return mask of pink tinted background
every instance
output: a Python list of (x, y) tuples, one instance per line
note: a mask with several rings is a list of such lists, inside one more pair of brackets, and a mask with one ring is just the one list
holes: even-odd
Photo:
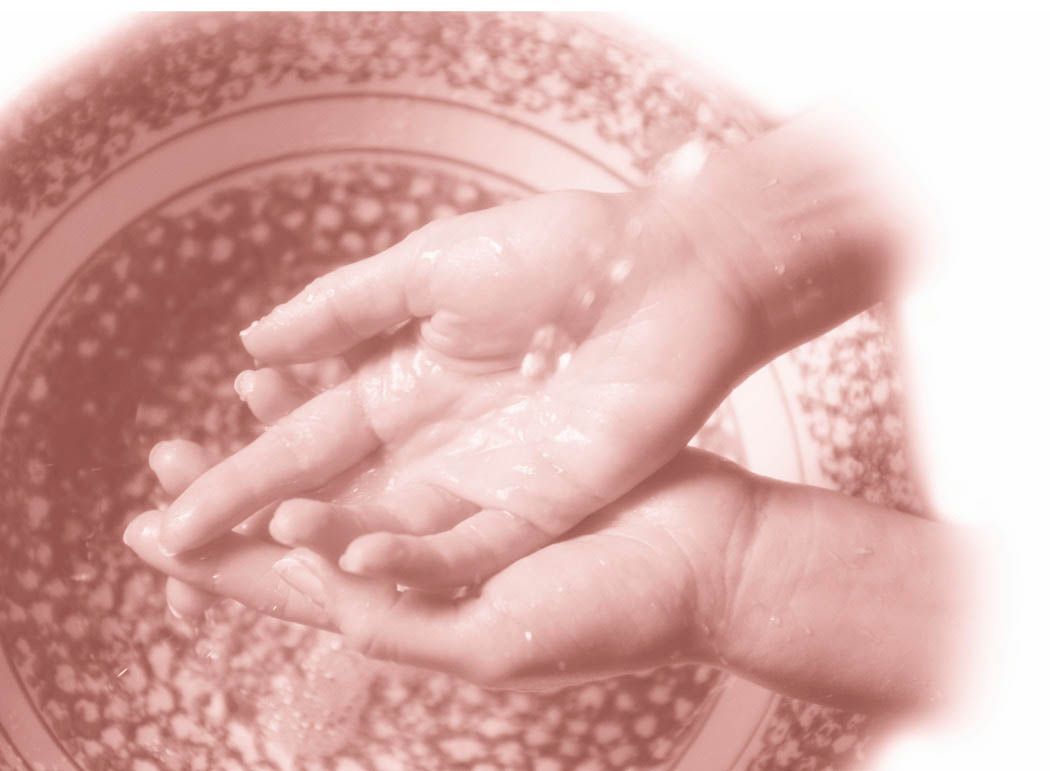
[[(683, 16), (635, 17), (633, 21), (669, 38), (751, 92), (762, 103), (787, 113), (819, 100), (844, 100), (860, 111), (910, 168), (933, 213), (932, 253), (941, 259), (903, 308), (916, 422), (934, 500), (945, 517), (989, 528), (1011, 568), (1007, 585), (993, 596), (997, 627), (1013, 646), (1004, 666), (989, 666), (990, 692), (970, 724), (904, 739), (883, 759), (886, 767), (930, 767), (930, 763), (963, 767), (1012, 766), (1008, 758), (1029, 759), (1041, 755), (1041, 702), (1047, 682), (1045, 625), (1041, 620), (1048, 575), (1042, 549), (1049, 532), (1040, 486), (1046, 424), (1041, 332), (1048, 326), (1042, 312), (1047, 277), (1043, 206), (1047, 178), (1042, 81), (1050, 66), (1043, 45), (1049, 27), (1045, 18), (917, 16)], [(0, 103), (32, 72), (48, 65), (94, 29), (105, 29), (116, 17), (36, 17), (0, 16)]]

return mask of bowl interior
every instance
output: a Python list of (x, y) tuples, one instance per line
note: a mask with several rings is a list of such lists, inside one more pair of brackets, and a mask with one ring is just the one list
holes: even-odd
[[(541, 190), (575, 187), (614, 191), (640, 184), (662, 154), (693, 134), (714, 146), (747, 138), (763, 121), (726, 91), (679, 77), (655, 56), (579, 21), (510, 15), (248, 15), (159, 17), (143, 20), (38, 94), (7, 125), (9, 142), (0, 150), (15, 171), (0, 207), (0, 350), (2, 446), (0, 456), (1, 683), (0, 746), (15, 763), (47, 762), (58, 768), (553, 768), (666, 767), (687, 756), (714, 769), (744, 765), (769, 746), (761, 727), (774, 717), (773, 696), (706, 667), (674, 666), (545, 694), (491, 693), (443, 675), (370, 662), (344, 650), (333, 635), (279, 622), (244, 607), (221, 605), (197, 628), (167, 614), (160, 577), (139, 563), (119, 541), (126, 520), (163, 500), (144, 461), (153, 442), (180, 435), (226, 454), (259, 430), (230, 388), (234, 374), (252, 364), (237, 342), (238, 329), (324, 271), (380, 250), (431, 219), (485, 207)], [(766, 473), (798, 481), (820, 474), (820, 450), (804, 449), (803, 410), (789, 395), (806, 389), (805, 370), (782, 362), (746, 382), (701, 431), (696, 442)]]

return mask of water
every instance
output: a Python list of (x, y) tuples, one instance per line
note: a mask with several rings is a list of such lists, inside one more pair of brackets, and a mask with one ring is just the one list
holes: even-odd
[[(401, 166), (386, 167), (388, 187), (369, 190), (369, 165), (356, 163), (343, 170), (369, 203), (348, 210), (342, 221), (310, 215), (336, 200), (353, 198), (331, 166), (322, 173), (300, 170), (238, 183), (222, 191), (220, 226), (212, 216), (213, 204), (206, 199), (129, 224), (71, 286), (34, 344), (12, 393), (0, 459), (4, 489), (14, 492), (16, 514), (4, 522), (13, 535), (0, 544), (5, 603), (0, 603), (0, 630), (13, 667), (31, 691), (54, 693), (44, 719), (54, 720), (66, 748), (82, 763), (111, 768), (129, 767), (135, 742), (101, 743), (97, 758), (84, 755), (89, 734), (77, 735), (76, 703), (94, 704), (105, 720), (98, 732), (133, 737), (138, 729), (161, 736), (171, 725), (180, 727), (163, 751), (186, 765), (198, 754), (207, 769), (245, 762), (247, 746), (278, 767), (300, 757), (330, 769), (346, 758), (371, 768), (379, 748), (400, 748), (415, 736), (432, 757), (441, 757), (440, 741), (457, 732), (457, 719), (474, 725), (492, 716), (507, 720), (513, 731), (501, 742), (524, 747), (524, 735), (550, 707), (572, 717), (575, 691), (524, 696), (512, 703), (506, 694), (469, 689), (448, 676), (362, 661), (333, 645), (333, 635), (274, 620), (229, 602), (211, 609), (201, 623), (187, 624), (169, 616), (161, 577), (141, 564), (119, 540), (127, 518), (165, 502), (145, 464), (149, 450), (158, 440), (175, 435), (203, 443), (208, 452), (221, 457), (250, 439), (258, 429), (231, 386), (234, 376), (255, 365), (240, 347), (237, 332), (330, 267), (364, 256), (384, 227), (396, 235), (421, 224), (407, 207), (387, 209), (388, 202), (415, 201), (419, 218), (455, 212), (454, 193), (482, 208), (500, 202), (500, 196), (458, 176)], [(603, 681), (598, 688), (644, 702), (646, 688), (657, 682), (691, 704), (707, 699), (712, 683), (694, 682), (691, 670), (680, 668)], [(555, 326), (535, 333), (536, 377), (552, 377), (571, 365), (577, 349), (566, 331)], [(674, 742), (688, 721), (656, 711), (659, 717), (652, 741)], [(580, 292), (581, 312), (595, 313), (608, 287), (599, 283)], [(179, 736), (215, 737), (216, 726), (234, 726), (244, 741), (231, 742), (225, 733), (200, 745)], [(77, 673), (67, 693), (54, 688), (60, 666)], [(410, 695), (395, 703), (380, 694), (399, 682)], [(21, 585), (13, 576), (31, 571), (40, 577), (37, 589)], [(50, 546), (49, 562), (24, 545), (35, 541)], [(630, 280), (630, 264), (622, 264), (605, 278)], [(165, 703), (162, 688), (171, 695), (171, 712), (153, 714), (150, 707)], [(571, 426), (560, 425), (560, 441), (581, 441)], [(38, 586), (61, 586), (62, 598), (42, 594)], [(225, 260), (207, 260), (218, 237)], [(426, 362), (411, 361), (403, 375), (413, 377)], [(305, 198), (289, 184), (306, 179)], [(128, 284), (139, 286), (139, 296), (124, 293)], [(67, 623), (75, 613), (85, 618), (84, 624)], [(43, 648), (49, 651), (46, 661), (31, 654)], [(156, 411), (160, 420), (136, 420)]]
[(532, 380), (546, 379), (570, 365), (576, 344), (569, 334), (553, 323), (539, 327), (534, 333), (528, 348), (522, 359), (520, 371), (523, 376)]

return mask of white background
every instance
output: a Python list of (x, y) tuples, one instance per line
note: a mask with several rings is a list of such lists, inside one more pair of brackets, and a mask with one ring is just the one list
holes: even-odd
[[(998, 632), (997, 646), (987, 657), (988, 690), (966, 722), (915, 730), (898, 740), (879, 763), (884, 768), (1030, 768), (1046, 764), (1044, 701), (1048, 684), (1046, 617), (1048, 613), (1050, 510), (1043, 491), (1050, 454), (1046, 449), (1047, 333), (1050, 179), (1047, 149), (1050, 66), (1048, 17), (979, 14), (850, 14), (821, 12), (787, 14), (752, 5), (749, 14), (641, 14), (621, 6), (627, 19), (668, 40), (776, 112), (786, 115), (814, 104), (839, 104), (857, 112), (894, 157), (900, 158), (929, 213), (936, 266), (910, 294), (903, 306), (919, 444), (936, 506), (945, 517), (978, 529), (1004, 566), (1004, 584), (996, 589), (987, 625)], [(0, 15), (0, 106), (44, 70), (124, 17), (112, 10), (88, 15)]]

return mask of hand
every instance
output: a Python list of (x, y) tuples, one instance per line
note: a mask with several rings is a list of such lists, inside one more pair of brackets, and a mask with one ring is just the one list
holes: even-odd
[[(354, 374), (276, 422), (259, 439), (203, 474), (173, 503), (161, 524), (162, 543), (175, 553), (202, 545), (273, 501), (315, 492), (331, 480), (352, 495), (335, 499), (339, 516), (353, 516), (358, 502), (379, 488), (401, 490), (400, 504), (428, 533), (369, 532), (352, 541), (339, 563), (353, 573), (433, 588), (471, 584), (558, 538), (593, 512), (624, 494), (674, 456), (754, 361), (746, 342), (754, 337), (751, 308), (718, 258), (716, 238), (707, 253), (698, 256), (657, 204), (644, 194), (606, 195), (566, 191), (430, 224), (385, 252), (322, 277), (246, 332), (243, 343), (258, 360), (280, 365), (348, 352)], [(357, 495), (347, 479), (361, 479)]]
[[(157, 541), (161, 512), (146, 512), (129, 526), (124, 540), (148, 563), (201, 592), (235, 599), (260, 611), (288, 620), (341, 630), (352, 646), (369, 656), (443, 670), (490, 687), (549, 688), (655, 667), (672, 660), (716, 662), (722, 609), (729, 607), (724, 569), (728, 556), (741, 553), (749, 523), (748, 474), (708, 453), (688, 450), (625, 498), (595, 515), (565, 538), (522, 559), (485, 583), (476, 596), (454, 598), (416, 591), (400, 592), (387, 582), (348, 575), (318, 553), (299, 545), (294, 550), (232, 532), (183, 557), (166, 555)], [(204, 470), (200, 448), (186, 441), (167, 445), (169, 474), (185, 474)], [(328, 523), (304, 511), (297, 523), (300, 541), (316, 545)], [(697, 500), (708, 501), (705, 512), (696, 512)]]
[[(387, 581), (357, 578), (336, 569), (333, 560), (349, 523), (320, 502), (290, 500), (247, 521), (255, 535), (230, 533), (183, 558), (164, 553), (157, 540), (160, 512), (147, 512), (129, 526), (125, 540), (146, 560), (169, 575), (169, 600), (203, 602), (223, 595), (275, 616), (343, 631), (352, 645), (370, 655), (440, 669), (492, 686), (554, 687), (607, 675), (644, 669), (675, 659), (718, 664), (784, 692), (850, 709), (927, 709), (946, 699), (956, 684), (953, 641), (964, 639), (971, 591), (960, 568), (978, 563), (973, 548), (951, 528), (822, 490), (784, 484), (754, 476), (708, 454), (688, 450), (629, 495), (594, 515), (562, 540), (520, 560), (484, 584), (477, 595), (461, 598), (395, 590)], [(170, 489), (207, 469), (202, 449), (186, 441), (160, 445), (151, 459), (162, 483)], [(262, 419), (274, 418), (293, 407), (303, 390), (281, 372), (267, 371), (247, 396), (248, 405)], [(386, 507), (380, 496), (356, 518), (355, 527), (399, 530), (413, 525), (410, 514)], [(266, 527), (285, 548), (261, 536)]]

